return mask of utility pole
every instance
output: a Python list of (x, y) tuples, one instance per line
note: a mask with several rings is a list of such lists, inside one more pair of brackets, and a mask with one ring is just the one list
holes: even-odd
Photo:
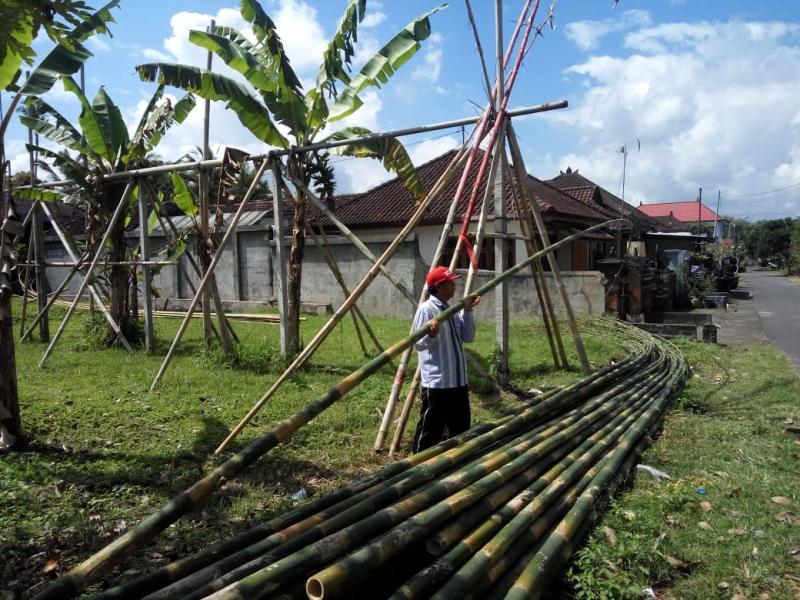
[(722, 236), (717, 240), (717, 225), (719, 213), (721, 197), (721, 190), (718, 190), (718, 196), (715, 215), (714, 222), (714, 228), (713, 233), (715, 240), (721, 241)]
[(702, 220), (701, 218), (702, 198), (702, 186), (699, 189), (697, 200), (698, 204), (698, 228), (697, 226), (698, 236), (701, 232), (701, 224)]

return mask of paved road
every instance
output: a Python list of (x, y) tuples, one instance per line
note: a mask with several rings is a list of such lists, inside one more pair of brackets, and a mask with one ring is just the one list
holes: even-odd
[(751, 289), (753, 296), (753, 301), (760, 317), (763, 329), (770, 342), (779, 348), (792, 358), (796, 365), (800, 370), (800, 286), (791, 282), (785, 277), (771, 271), (748, 271), (745, 275), (746, 282)]

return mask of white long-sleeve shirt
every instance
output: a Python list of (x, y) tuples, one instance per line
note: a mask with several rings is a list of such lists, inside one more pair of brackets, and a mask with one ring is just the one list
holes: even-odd
[[(421, 374), (421, 385), (427, 388), (453, 388), (467, 385), (466, 363), (462, 343), (474, 341), (476, 331), (476, 324), (472, 311), (462, 311), (448, 320), (441, 323), (436, 337), (425, 336), (414, 344), (418, 351)], [(419, 306), (414, 319), (414, 330), (418, 329), (448, 307), (446, 303), (431, 294), (428, 300)]]

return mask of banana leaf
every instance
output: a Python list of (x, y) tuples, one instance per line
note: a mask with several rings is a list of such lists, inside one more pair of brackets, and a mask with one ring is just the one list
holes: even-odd
[(172, 171), (171, 176), (174, 188), (174, 195), (173, 200), (178, 207), (185, 215), (190, 217), (198, 213), (199, 208), (185, 182), (182, 176), (177, 172)]
[(72, 92), (79, 100), (82, 106), (82, 110), (79, 116), (79, 122), (86, 141), (94, 154), (100, 159), (104, 159), (108, 161), (109, 167), (113, 165), (115, 161), (115, 153), (112, 146), (109, 142), (112, 141), (106, 135), (105, 128), (100, 116), (96, 114), (92, 106), (79, 87), (71, 77), (64, 77), (62, 80), (66, 91)]
[(352, 79), (349, 85), (342, 92), (335, 103), (330, 109), (330, 120), (339, 120), (351, 114), (363, 104), (358, 95), (362, 91), (368, 87), (379, 87), (387, 82), (397, 69), (410, 59), (421, 47), (421, 42), (429, 37), (431, 32), (429, 17), (447, 6), (443, 4), (416, 18), (410, 23), (376, 53)]
[(147, 81), (156, 81), (194, 93), (205, 99), (225, 101), (228, 107), (235, 111), (241, 123), (259, 139), (268, 144), (285, 149), (289, 147), (289, 142), (278, 130), (272, 120), (268, 110), (251, 93), (247, 88), (235, 81), (207, 70), (189, 66), (160, 63), (137, 65), (136, 69), (141, 79)]
[[(362, 140), (354, 141), (350, 144), (335, 147), (330, 149), (332, 154), (380, 159), (386, 169), (396, 173), (417, 202), (423, 198), (425, 191), (421, 181), (407, 152), (402, 144), (395, 138), (381, 138), (373, 140)], [(341, 141), (366, 136), (373, 133), (365, 128), (357, 127), (351, 127), (340, 130), (327, 138), (323, 142)]]
[(40, 95), (50, 90), (58, 77), (74, 75), (92, 54), (80, 43), (95, 33), (108, 33), (107, 23), (114, 22), (110, 9), (118, 5), (120, 0), (112, 0), (75, 28), (66, 38), (66, 44), (59, 44), (51, 51), (33, 71), (18, 92), (23, 95)]
[(338, 29), (323, 55), (323, 59), (319, 69), (316, 81), (316, 86), (307, 93), (305, 100), (309, 114), (307, 119), (310, 128), (316, 128), (324, 126), (328, 111), (325, 94), (331, 97), (336, 97), (337, 91), (334, 82), (338, 81), (348, 86), (351, 80), (348, 70), (355, 52), (354, 45), (357, 41), (357, 25), (363, 20), (366, 10), (366, 0), (350, 0)]

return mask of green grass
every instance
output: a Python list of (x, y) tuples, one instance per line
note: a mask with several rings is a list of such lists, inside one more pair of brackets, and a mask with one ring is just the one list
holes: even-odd
[[(0, 458), (0, 587), (27, 598), (58, 573), (70, 569), (198, 479), (219, 461), (208, 455), (282, 371), (276, 326), (238, 322), (239, 358), (233, 366), (219, 351), (202, 354), (199, 323), (194, 321), (162, 385), (154, 395), (146, 392), (180, 321), (158, 319), (159, 346), (154, 355), (97, 349), (87, 332), (85, 315), (79, 315), (43, 370), (35, 368), (45, 348), (40, 342), (18, 344), (17, 351), (23, 421), (31, 441), (29, 449)], [(800, 541), (798, 526), (776, 520), (796, 520), (800, 510), (797, 438), (785, 431), (800, 422), (800, 382), (787, 361), (771, 348), (733, 349), (684, 342), (680, 344), (695, 371), (685, 391), (676, 399), (658, 443), (645, 454), (644, 462), (669, 473), (673, 479), (660, 485), (641, 472), (630, 489), (615, 499), (601, 524), (615, 531), (616, 544), (611, 544), (599, 526), (575, 562), (567, 582), (571, 595), (588, 598), (640, 598), (646, 585), (672, 598), (731, 598), (739, 587), (747, 598), (793, 598), (798, 590), (786, 575), (797, 575), (799, 562), (788, 554)], [(314, 496), (354, 480), (389, 460), (371, 449), (395, 371), (387, 367), (254, 465), (103, 580), (106, 584), (194, 551), (294, 506), (291, 495), (303, 487)], [(365, 361), (348, 320), (336, 328), (307, 368), (290, 380), (235, 442), (234, 451), (304, 404)], [(550, 386), (579, 378), (579, 371), (554, 371), (541, 327), (520, 321), (511, 327), (513, 385), (521, 388)], [(618, 338), (582, 327), (592, 363), (599, 366), (625, 354)], [(513, 407), (513, 400), (473, 394), (473, 422), (486, 421)], [(481, 322), (477, 341), (469, 346), (488, 369), (493, 367), (494, 337), (491, 325)], [(370, 320), (384, 346), (406, 335), (408, 323), (390, 319)], [(326, 319), (310, 315), (302, 327), (308, 341)], [(769, 499), (778, 495), (788, 498), (793, 505), (783, 508)], [(700, 520), (709, 523), (709, 532), (697, 526)], [(577, 364), (573, 349), (568, 345), (572, 365)], [(473, 390), (486, 387), (472, 379)]]
[[(24, 428), (32, 441), (26, 451), (5, 455), (0, 462), (0, 578), (8, 589), (29, 596), (58, 573), (71, 568), (194, 482), (219, 461), (209, 454), (283, 370), (276, 325), (235, 323), (240, 338), (239, 357), (233, 364), (217, 350), (203, 355), (200, 322), (193, 322), (160, 388), (151, 395), (147, 391), (180, 321), (173, 319), (157, 319), (158, 348), (152, 356), (142, 351), (131, 356), (121, 349), (99, 349), (85, 314), (77, 315), (43, 369), (36, 368), (45, 346), (37, 341), (17, 345), (17, 366)], [(389, 461), (385, 455), (375, 455), (371, 449), (395, 373), (389, 366), (362, 385), (205, 502), (201, 509), (172, 526), (137, 557), (129, 560), (105, 581), (164, 563), (265, 520), (293, 505), (292, 494), (303, 488), (315, 495), (352, 481)], [(236, 450), (326, 390), (365, 361), (349, 320), (345, 321), (334, 330), (305, 369), (290, 379), (243, 432), (230, 449)], [(511, 364), (515, 385), (547, 387), (579, 378), (579, 371), (554, 371), (541, 327), (523, 322), (513, 324)], [(473, 422), (487, 421), (513, 408), (513, 400), (473, 394)], [(613, 337), (587, 335), (586, 345), (594, 363), (603, 364), (626, 353)], [(476, 342), (468, 346), (489, 370), (494, 352), (493, 327), (482, 322)], [(407, 335), (409, 322), (386, 319), (370, 320), (384, 346)], [(304, 339), (309, 340), (326, 319), (310, 315), (302, 325)], [(54, 333), (63, 311), (56, 310), (50, 325)], [(471, 380), (473, 391), (487, 388), (480, 380)], [(577, 365), (573, 347), (566, 344), (572, 364)], [(13, 313), (18, 319), (21, 305), (16, 303)]]
[[(680, 346), (692, 366), (694, 373), (669, 413), (660, 439), (644, 454), (642, 462), (669, 474), (671, 479), (660, 483), (644, 471), (637, 474), (632, 487), (613, 501), (612, 506), (577, 557), (568, 578), (580, 598), (643, 598), (642, 589), (650, 585), (660, 598), (690, 599), (731, 598), (738, 592), (741, 598), (791, 599), (800, 597), (800, 557), (795, 553), (800, 545), (800, 438), (790, 430), (800, 421), (800, 380), (787, 359), (771, 347), (719, 347), (681, 341)], [(771, 500), (777, 496), (789, 500), (785, 506)]]

